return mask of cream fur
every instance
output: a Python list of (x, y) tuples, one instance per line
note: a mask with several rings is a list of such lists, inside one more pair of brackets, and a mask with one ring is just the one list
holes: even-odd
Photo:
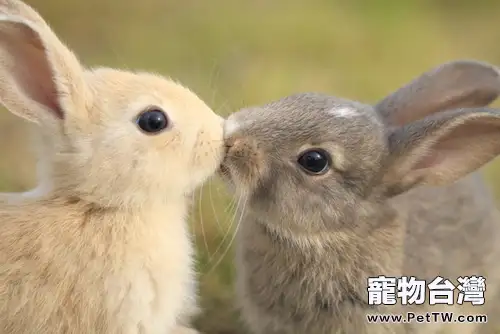
[[(31, 191), (19, 194), (0, 194), (0, 332), (15, 334), (99, 333), (114, 334), (176, 334), (197, 332), (184, 326), (186, 320), (196, 309), (196, 286), (192, 263), (193, 250), (185, 222), (191, 193), (216, 171), (223, 156), (222, 119), (193, 93), (181, 85), (155, 74), (127, 72), (108, 68), (86, 69), (32, 8), (18, 0), (0, 0), (0, 102), (12, 112), (39, 125), (37, 145), (40, 159), (38, 164), (39, 186)], [(138, 129), (135, 120), (140, 113), (151, 107), (162, 109), (168, 115), (169, 127), (159, 134), (145, 134)]]

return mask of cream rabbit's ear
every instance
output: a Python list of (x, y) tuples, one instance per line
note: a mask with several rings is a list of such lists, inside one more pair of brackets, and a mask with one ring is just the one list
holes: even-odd
[[(22, 11), (16, 9), (16, 15), (10, 15), (8, 11), (13, 9), (2, 5), (2, 3), (16, 4), (18, 1), (2, 1), (0, 5), (0, 102), (13, 113), (28, 120), (39, 123), (48, 117), (59, 119), (64, 119), (66, 115), (84, 107), (86, 87), (83, 75), (83, 68), (75, 56), (57, 37), (34, 10), (23, 4)], [(28, 20), (29, 18), (37, 20), (36, 22)]]
[(43, 26), (48, 27), (46, 23), (39, 13), (27, 4), (19, 0), (0, 0), (0, 15), (14, 16), (19, 17), (32, 22), (36, 24), (41, 27)]

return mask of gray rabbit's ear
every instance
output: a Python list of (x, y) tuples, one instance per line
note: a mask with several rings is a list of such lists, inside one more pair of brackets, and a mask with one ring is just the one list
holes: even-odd
[(466, 108), (442, 112), (391, 130), (388, 137), (389, 154), (383, 179), (383, 184), (388, 196), (393, 196), (403, 192), (417, 185), (444, 185), (452, 183), (486, 164), (500, 154), (500, 110), (489, 108)]
[(387, 125), (392, 126), (400, 126), (440, 111), (451, 109), (470, 107), (484, 107), (493, 102), (500, 94), (500, 71), (490, 64), (471, 60), (459, 60), (443, 64), (426, 72), (407, 84), (378, 102), (375, 107)]

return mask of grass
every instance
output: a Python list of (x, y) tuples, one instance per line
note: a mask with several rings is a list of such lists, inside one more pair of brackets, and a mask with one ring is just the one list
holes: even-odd
[[(193, 89), (223, 116), (243, 106), (263, 103), (298, 91), (319, 91), (368, 102), (378, 99), (427, 68), (454, 58), (475, 58), (500, 64), (500, 23), (498, 16), (500, 2), (481, 0), (408, 0), (404, 1), (278, 0), (273, 1), (189, 0), (182, 1), (146, 0), (89, 0), (85, 1), (31, 0), (58, 33), (81, 57), (88, 66), (102, 65), (156, 71), (175, 78)], [(227, 251), (232, 235), (229, 225), (232, 209), (227, 210), (229, 199), (215, 180), (214, 185), (203, 188), (200, 204), (195, 206), (192, 219), (199, 261), (201, 304), (204, 310), (196, 325), (207, 334), (241, 333), (234, 305), (232, 284), (234, 273), (231, 250)], [(0, 191), (27, 190), (34, 182), (33, 156), (27, 149), (27, 124), (3, 111), (0, 115), (0, 139), (3, 143), (0, 164)], [(486, 169), (487, 176), (495, 190), (500, 194), (500, 170), (495, 162)]]

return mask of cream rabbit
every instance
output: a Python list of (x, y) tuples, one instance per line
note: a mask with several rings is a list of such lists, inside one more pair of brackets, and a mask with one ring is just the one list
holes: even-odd
[(17, 0), (0, 0), (0, 102), (13, 113), (38, 124), (40, 153), (38, 169), (40, 181), (36, 191), (4, 197), (0, 206), (0, 332), (12, 334), (102, 333), (147, 334), (186, 333), (193, 331), (180, 325), (195, 308), (195, 279), (192, 266), (192, 249), (185, 221), (190, 193), (216, 171), (224, 154), (222, 138), (222, 119), (192, 92), (178, 84), (154, 74), (126, 72), (108, 68), (86, 69), (31, 7)]
[[(484, 108), (500, 94), (500, 75), (493, 66), (473, 61), (455, 61), (429, 71), (373, 106), (316, 93), (297, 94), (259, 107), (248, 108), (232, 114), (226, 122), (227, 155), (221, 168), (227, 182), (246, 198), (242, 222), (237, 234), (237, 288), (243, 316), (255, 334), (291, 334), (436, 333), (443, 329), (462, 334), (476, 332), (491, 334), (499, 329), (497, 317), (500, 312), (500, 266), (500, 220), (490, 193), (479, 176), (473, 172), (500, 154), (500, 110)], [(471, 302), (448, 307), (444, 305), (394, 306), (368, 304), (367, 279), (380, 275), (391, 277), (412, 276), (429, 281), (439, 275), (455, 282), (459, 276), (483, 275), (487, 279), (484, 305), (465, 307)], [(367, 314), (388, 313), (405, 315), (408, 310), (418, 313), (453, 310), (456, 322), (460, 314), (485, 314), (490, 316), (488, 323), (451, 323), (407, 324), (389, 323), (369, 324)]]

